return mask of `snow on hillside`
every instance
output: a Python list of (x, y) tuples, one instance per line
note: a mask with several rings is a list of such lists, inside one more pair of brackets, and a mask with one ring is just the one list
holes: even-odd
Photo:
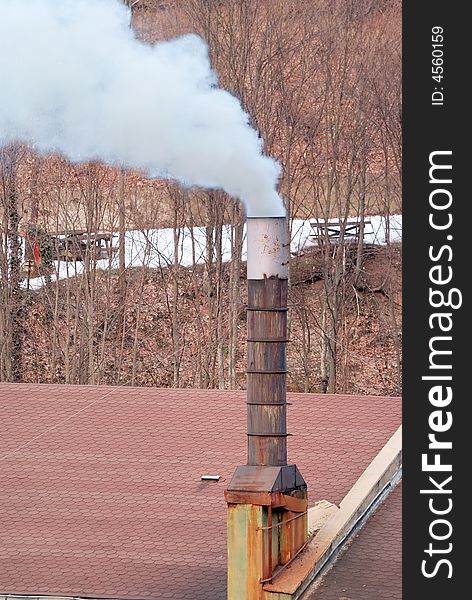
[[(143, 266), (153, 268), (165, 267), (174, 263), (174, 230), (169, 228), (140, 231), (136, 230), (126, 232), (125, 239), (125, 261), (127, 267), (139, 267)], [(206, 252), (206, 228), (202, 227), (184, 228), (178, 230), (178, 263), (183, 266), (189, 266), (205, 262)], [(317, 243), (313, 236), (312, 220), (292, 220), (291, 253), (297, 253)], [(364, 238), (366, 243), (383, 245), (386, 241), (386, 218), (379, 216), (367, 217), (371, 224), (366, 225)], [(81, 274), (84, 268), (82, 263), (64, 262), (55, 261), (52, 281), (73, 277)], [(402, 215), (392, 215), (390, 219), (390, 242), (396, 242), (402, 240)], [(231, 258), (231, 225), (224, 225), (222, 239), (223, 261), (227, 263)], [(118, 257), (116, 253), (111, 259), (97, 260), (97, 269), (118, 268)], [(29, 287), (34, 290), (39, 289), (44, 285), (44, 277), (38, 277), (29, 280)], [(245, 228), (244, 234), (242, 257), (246, 261), (247, 252)], [(26, 287), (26, 281), (23, 281), (23, 287)]]

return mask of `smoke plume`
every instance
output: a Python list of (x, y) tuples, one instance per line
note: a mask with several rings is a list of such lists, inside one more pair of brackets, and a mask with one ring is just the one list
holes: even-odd
[(94, 160), (141, 170), (151, 177), (175, 178), (184, 184), (221, 189), (244, 202), (249, 216), (282, 216), (286, 212), (276, 190), (280, 167), (275, 161), (263, 154), (261, 141), (237, 99), (217, 86), (217, 77), (211, 68), (205, 43), (197, 35), (188, 35), (151, 46), (138, 41), (130, 27), (130, 11), (118, 0), (0, 0), (0, 145), (16, 141), (26, 142), (42, 153), (56, 152), (75, 162)]

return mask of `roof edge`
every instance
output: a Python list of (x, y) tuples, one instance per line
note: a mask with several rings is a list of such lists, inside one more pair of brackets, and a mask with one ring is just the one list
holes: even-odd
[(292, 600), (297, 600), (327, 565), (331, 563), (347, 541), (368, 519), (370, 515), (400, 481), (402, 473), (402, 428), (401, 425), (365, 470), (341, 502), (338, 510), (334, 512), (308, 544), (303, 552), (291, 563), (277, 574), (271, 582), (265, 584), (264, 589), (270, 598), (274, 592), (274, 599), (279, 594), (284, 594)]
[(63, 595), (45, 594), (34, 594), (4, 593), (0, 592), (0, 600), (153, 600), (153, 598), (141, 596), (119, 596), (81, 595), (72, 594), (68, 596)]

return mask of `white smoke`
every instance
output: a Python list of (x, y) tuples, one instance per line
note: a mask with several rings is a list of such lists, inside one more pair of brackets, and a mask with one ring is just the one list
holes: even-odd
[(97, 160), (141, 170), (151, 177), (161, 176), (179, 180), (182, 184), (222, 189), (245, 203), (248, 216), (283, 216), (286, 212), (276, 191), (279, 169), (277, 162), (262, 154), (262, 141), (248, 123), (249, 118), (235, 97), (217, 87), (217, 78), (211, 68), (205, 43), (195, 34), (149, 46), (137, 40), (130, 26), (130, 11), (118, 0), (0, 0), (0, 145), (15, 141), (27, 142), (43, 153), (58, 152), (74, 162)]

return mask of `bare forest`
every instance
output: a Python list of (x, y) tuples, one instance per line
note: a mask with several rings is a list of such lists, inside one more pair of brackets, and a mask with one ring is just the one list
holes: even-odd
[[(316, 245), (292, 256), (290, 267), (290, 304), (289, 389), (301, 391), (399, 395), (401, 391), (401, 244), (388, 239), (383, 246), (364, 243), (363, 228), (370, 215), (381, 215), (385, 220), (401, 211), (401, 3), (396, 0), (219, 0), (131, 0), (135, 33), (147, 44), (193, 31), (205, 38), (221, 86), (238, 96), (264, 141), (265, 152), (278, 160), (282, 168), (280, 190), (285, 200), (291, 227), (294, 219), (339, 220), (340, 232), (334, 243), (327, 234), (320, 234)], [(146, 179), (142, 174), (97, 163), (71, 164), (57, 156), (42, 156), (19, 144), (0, 148), (0, 381), (212, 388), (241, 388), (245, 386), (245, 265), (242, 259), (244, 210), (221, 191), (183, 188), (170, 181)], [(81, 255), (82, 273), (56, 281), (53, 275), (58, 232), (79, 231), (90, 237), (104, 232), (111, 235), (115, 259), (104, 269), (91, 246)], [(183, 234), (191, 237), (195, 227), (205, 227), (204, 261), (197, 261), (198, 245), (191, 239), (194, 256), (191, 266), (180, 265), (179, 254)], [(171, 228), (175, 259), (155, 265), (156, 248), (150, 230)], [(141, 232), (146, 244), (142, 265), (127, 265), (124, 237), (129, 230)], [(355, 218), (361, 225), (355, 244), (346, 233), (347, 223)], [(231, 260), (223, 259), (223, 229), (230, 231)], [(38, 290), (31, 287), (28, 279), (41, 275), (45, 282)], [(41, 261), (34, 261), (34, 253), (40, 251)]]

